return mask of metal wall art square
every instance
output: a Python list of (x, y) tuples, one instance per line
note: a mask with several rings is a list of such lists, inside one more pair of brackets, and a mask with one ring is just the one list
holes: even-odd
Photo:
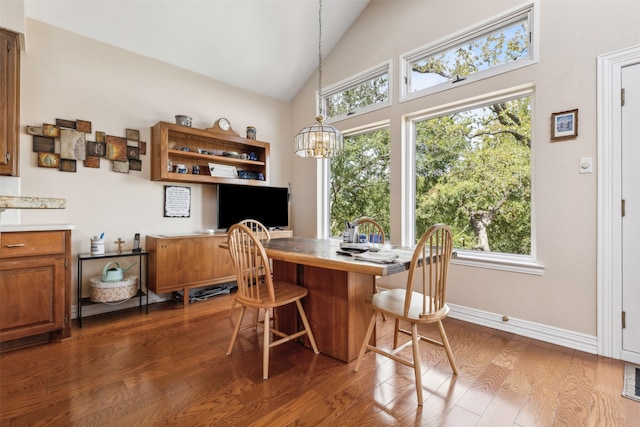
[(125, 138), (108, 135), (106, 137), (106, 157), (110, 160), (126, 162), (128, 166), (127, 151), (127, 141)]

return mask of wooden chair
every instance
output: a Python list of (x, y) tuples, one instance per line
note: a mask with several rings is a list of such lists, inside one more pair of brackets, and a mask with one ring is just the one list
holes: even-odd
[[(226, 354), (231, 355), (233, 347), (240, 329), (246, 329), (258, 326), (263, 328), (264, 332), (263, 347), (263, 379), (268, 379), (269, 363), (269, 350), (273, 347), (295, 339), (306, 334), (315, 354), (319, 353), (316, 343), (304, 310), (300, 300), (308, 294), (308, 289), (293, 283), (282, 281), (273, 282), (270, 263), (260, 239), (244, 224), (234, 224), (228, 231), (229, 250), (236, 270), (238, 289), (234, 299), (241, 305), (241, 313), (235, 325), (230, 344)], [(295, 303), (304, 329), (291, 334), (287, 334), (278, 330), (270, 325), (270, 312), (273, 308)], [(254, 321), (250, 325), (241, 326), (247, 306), (264, 310), (264, 321)], [(269, 338), (272, 333), (274, 338), (279, 337), (275, 342)]]
[[(246, 219), (239, 222), (245, 225), (261, 240), (270, 240), (270, 234), (268, 228), (259, 221), (254, 219)], [(234, 299), (231, 304), (229, 311), (229, 318), (232, 314), (236, 306), (236, 300)]]
[[(454, 374), (459, 374), (456, 365), (442, 321), (448, 314), (449, 308), (446, 302), (446, 293), (448, 269), (453, 250), (452, 237), (449, 227), (438, 223), (425, 232), (418, 243), (411, 260), (406, 289), (393, 289), (374, 294), (368, 302), (373, 311), (360, 351), (355, 368), (356, 372), (360, 367), (366, 350), (368, 349), (414, 369), (418, 401), (418, 405), (423, 406), (423, 395), (419, 344), (421, 340), (444, 348)], [(378, 312), (395, 319), (393, 350), (388, 350), (369, 344), (375, 325)], [(418, 335), (418, 325), (437, 323), (441, 341)], [(413, 358), (409, 360), (397, 354), (409, 345), (413, 345)], [(401, 346), (397, 346), (399, 332), (411, 335), (412, 339)], [(411, 331), (400, 328), (400, 320), (411, 323)], [(422, 286), (414, 292), (414, 279)]]
[(358, 233), (366, 235), (370, 243), (378, 243), (383, 244), (385, 241), (385, 234), (383, 229), (381, 225), (376, 221), (372, 218), (368, 217), (360, 217), (353, 222), (358, 226)]
[(254, 219), (246, 219), (239, 222), (246, 225), (247, 225), (252, 232), (257, 235), (260, 240), (267, 240), (271, 239), (269, 229), (259, 221)]
[[(354, 222), (358, 227), (358, 233), (366, 235), (370, 243), (384, 244), (385, 240), (385, 234), (383, 229), (381, 225), (376, 221), (372, 218), (368, 217), (359, 217)], [(380, 292), (380, 288), (378, 286), (375, 282), (375, 293)], [(386, 316), (382, 314), (383, 320), (386, 320)]]

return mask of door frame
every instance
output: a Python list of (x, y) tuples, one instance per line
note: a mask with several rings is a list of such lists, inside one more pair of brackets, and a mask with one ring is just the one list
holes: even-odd
[(621, 324), (622, 302), (622, 247), (621, 232), (622, 228), (621, 207), (621, 150), (622, 146), (621, 127), (621, 69), (625, 66), (640, 63), (640, 45), (605, 54), (597, 57), (597, 127), (598, 180), (597, 227), (597, 345), (599, 355), (620, 359), (622, 352), (622, 331)]

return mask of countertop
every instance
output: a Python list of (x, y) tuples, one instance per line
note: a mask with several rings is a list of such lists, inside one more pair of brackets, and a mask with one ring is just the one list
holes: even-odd
[(73, 230), (77, 227), (73, 224), (34, 224), (32, 225), (0, 225), (0, 233), (5, 232), (13, 232), (36, 231), (42, 231), (65, 230)]
[(28, 197), (18, 196), (0, 196), (0, 211), (7, 209), (66, 209), (66, 199), (58, 198)]

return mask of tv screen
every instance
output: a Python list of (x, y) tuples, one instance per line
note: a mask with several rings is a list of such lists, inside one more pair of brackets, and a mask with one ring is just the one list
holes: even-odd
[(288, 194), (288, 187), (247, 186), (224, 184), (219, 184), (217, 193), (218, 209), (218, 228), (227, 229), (232, 225), (246, 219), (254, 219), (259, 221), (267, 227), (273, 228), (280, 227), (288, 227), (289, 223)]

